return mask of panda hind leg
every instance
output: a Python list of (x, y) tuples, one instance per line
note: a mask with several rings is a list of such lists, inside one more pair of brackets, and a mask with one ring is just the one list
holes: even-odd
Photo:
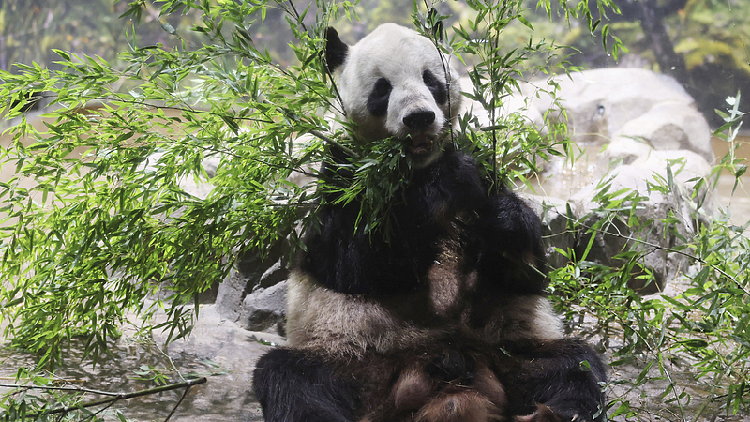
[(523, 415), (518, 422), (534, 421), (551, 421), (545, 416), (549, 408), (561, 421), (601, 421), (604, 417), (605, 395), (602, 391), (602, 384), (607, 382), (606, 368), (599, 355), (583, 341), (574, 339), (560, 339), (544, 341), (511, 342), (505, 346), (504, 350), (510, 352), (521, 364), (520, 370), (512, 374), (505, 374), (506, 384), (521, 387), (515, 390), (523, 395), (510, 401), (536, 407), (530, 412), (526, 409), (518, 409), (513, 413)]
[(261, 404), (266, 422), (350, 422), (356, 420), (354, 415), (357, 402), (357, 387), (338, 378), (334, 368), (321, 357), (303, 351), (285, 348), (279, 348), (270, 351), (260, 358), (253, 373), (253, 387), (256, 397)]

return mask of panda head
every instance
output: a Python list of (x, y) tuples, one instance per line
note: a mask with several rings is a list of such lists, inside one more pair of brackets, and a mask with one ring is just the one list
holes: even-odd
[(355, 138), (359, 141), (368, 143), (392, 137), (403, 140), (416, 168), (426, 167), (440, 155), (449, 127), (449, 120), (457, 116), (460, 100), (458, 75), (432, 41), (407, 28), (394, 24), (383, 24), (353, 46), (349, 46), (341, 41), (335, 29), (328, 28), (326, 34), (326, 59), (330, 71), (336, 75), (338, 89), (346, 116), (355, 126)]

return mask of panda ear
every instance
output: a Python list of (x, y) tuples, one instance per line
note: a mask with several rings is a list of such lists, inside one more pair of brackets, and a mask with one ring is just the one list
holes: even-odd
[(327, 27), (325, 31), (325, 38), (326, 42), (325, 47), (325, 58), (328, 69), (330, 72), (334, 72), (337, 68), (343, 64), (348, 53), (349, 46), (341, 41), (336, 30), (332, 27)]

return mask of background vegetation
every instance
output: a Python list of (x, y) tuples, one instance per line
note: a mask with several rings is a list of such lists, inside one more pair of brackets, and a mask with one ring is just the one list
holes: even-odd
[[(624, 14), (610, 1), (567, 3), (481, 2), (416, 3), (408, 20), (403, 8), (387, 2), (360, 3), (317, 1), (313, 3), (166, 0), (162, 2), (96, 3), (84, 7), (64, 2), (2, 2), (2, 64), (23, 62), (0, 73), (0, 98), (13, 143), (0, 151), (0, 162), (15, 175), (0, 183), (0, 311), (11, 346), (38, 355), (38, 368), (52, 369), (72, 342), (81, 347), (87, 360), (104, 354), (131, 312), (143, 319), (141, 330), (166, 329), (173, 340), (189, 333), (199, 295), (224, 278), (240, 253), (264, 253), (288, 236), (299, 247), (298, 234), (293, 228), (318, 199), (312, 189), (289, 182), (301, 173), (314, 177), (315, 164), (327, 158), (327, 146), (335, 141), (353, 151), (354, 184), (325, 186), (375, 198), (363, 213), (363, 224), (374, 230), (388, 229), (382, 217), (401, 171), (409, 171), (398, 145), (385, 144), (369, 149), (349, 141), (344, 131), (334, 131), (322, 111), (339, 108), (335, 90), (321, 60), (322, 28), (334, 22), (352, 42), (370, 30), (377, 19), (401, 21), (448, 45), (447, 49), (472, 65), (473, 98), (482, 101), (493, 117), (492, 126), (478, 129), (470, 117), (462, 119), (454, 143), (477, 154), (490, 176), (512, 180), (536, 171), (530, 156), (564, 155), (571, 148), (560, 135), (565, 126), (550, 124), (548, 136), (526, 126), (520, 116), (496, 116), (492, 112), (512, 92), (518, 79), (566, 71), (572, 63), (587, 63), (552, 40), (557, 38), (596, 55), (617, 58), (623, 50), (619, 36), (636, 38), (630, 9), (636, 5), (662, 11), (656, 20), (672, 31), (674, 19), (693, 29), (684, 15), (731, 8), (732, 14), (748, 12), (746, 2), (686, 2), (621, 4)], [(689, 275), (691, 287), (679, 297), (640, 297), (625, 285), (633, 274), (650, 275), (639, 263), (650, 246), (641, 242), (623, 252), (624, 266), (606, 269), (568, 251), (569, 263), (551, 273), (553, 298), (571, 321), (593, 321), (581, 333), (592, 333), (615, 367), (639, 367), (639, 376), (622, 379), (614, 375), (610, 393), (612, 418), (648, 418), (655, 409), (630, 400), (630, 392), (657, 393), (662, 417), (686, 420), (719, 409), (728, 413), (747, 412), (748, 308), (748, 245), (743, 229), (718, 219), (672, 253), (688, 254), (697, 265)], [(80, 410), (82, 396), (58, 391), (39, 396), (22, 387), (2, 398), (0, 418), (10, 420), (98, 419), (106, 413)], [(600, 224), (586, 229), (594, 231), (617, 219), (648, 229), (649, 221), (637, 221), (632, 214), (642, 197), (636, 192), (609, 193), (604, 185), (598, 197)], [(738, 96), (721, 115), (719, 132), (730, 145), (730, 152), (718, 165), (740, 178), (745, 170), (733, 149), (742, 115)], [(742, 77), (742, 48), (723, 33), (730, 54), (740, 58), (720, 61)], [(31, 126), (25, 115), (40, 98), (46, 104), (44, 127)], [(673, 47), (689, 71), (706, 63), (686, 53), (708, 47), (700, 42), (692, 50)], [(210, 182), (214, 189), (203, 199), (184, 190), (185, 181)], [(55, 378), (21, 370), (18, 381), (49, 385)], [(657, 48), (655, 37), (628, 46), (631, 52)], [(148, 317), (163, 310), (168, 319), (154, 328)], [(206, 167), (207, 159), (220, 162), (215, 173)], [(668, 179), (651, 189), (672, 189)], [(23, 42), (32, 31), (40, 43)], [(736, 29), (750, 23), (734, 20)], [(395, 10), (400, 18), (386, 19)], [(714, 30), (704, 36), (720, 38)]]
[[(585, 20), (568, 21), (564, 11), (551, 13), (531, 1), (525, 4), (527, 21), (532, 22), (537, 39), (552, 40), (571, 49), (570, 64), (586, 68), (624, 65), (652, 68), (675, 77), (696, 100), (704, 115), (717, 127), (723, 124), (713, 110), (724, 110), (726, 97), (750, 90), (750, 4), (742, 0), (613, 0), (621, 13), (607, 12), (592, 19), (611, 24), (606, 28), (621, 39), (628, 51), (616, 59), (600, 46), (604, 25), (597, 25), (593, 38)], [(12, 63), (40, 63), (55, 70), (58, 58), (53, 49), (102, 57), (118, 67), (118, 53), (127, 50), (127, 32), (131, 33), (141, 45), (160, 45), (169, 48), (176, 46), (177, 39), (162, 24), (175, 28), (189, 44), (198, 45), (203, 41), (201, 34), (189, 31), (190, 26), (201, 22), (201, 12), (191, 8), (174, 10), (182, 13), (162, 14), (159, 2), (141, 2), (143, 9), (140, 19), (118, 18), (128, 7), (128, 2), (104, 0), (5, 0), (0, 5), (0, 69), (17, 72)], [(356, 10), (360, 21), (338, 21), (345, 39), (359, 40), (381, 22), (412, 23), (410, 13), (405, 13), (412, 5), (396, 0), (359, 0)], [(283, 8), (268, 8), (262, 25), (252, 26), (249, 33), (254, 41), (268, 51), (277, 63), (286, 66), (294, 62), (294, 55), (287, 45), (292, 39)], [(449, 16), (447, 23), (452, 24), (471, 15), (473, 9), (463, 1), (441, 2), (440, 11)], [(504, 45), (517, 48), (528, 40), (520, 22), (512, 22), (505, 29)]]

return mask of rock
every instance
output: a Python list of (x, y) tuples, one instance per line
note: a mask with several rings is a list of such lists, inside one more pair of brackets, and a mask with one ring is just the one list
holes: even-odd
[(695, 102), (673, 78), (646, 69), (626, 68), (605, 68), (572, 73), (568, 76), (558, 76), (549, 81), (539, 81), (521, 85), (521, 93), (505, 100), (502, 111), (506, 113), (519, 112), (541, 129), (546, 127), (541, 117), (548, 113), (559, 116), (559, 110), (549, 93), (554, 91), (555, 84), (559, 87), (556, 93), (568, 116), (568, 125), (572, 141), (584, 144), (606, 144), (616, 137), (642, 137), (656, 150), (685, 149), (701, 154), (709, 163), (713, 160), (709, 127), (705, 119), (698, 111)]
[[(643, 69), (597, 69), (555, 78), (559, 88), (557, 94), (566, 110), (571, 138), (583, 151), (574, 167), (561, 159), (544, 165), (542, 188), (549, 197), (536, 200), (545, 205), (539, 208), (547, 229), (546, 238), (552, 267), (565, 265), (567, 258), (554, 249), (574, 250), (579, 259), (591, 241), (593, 246), (585, 259), (619, 268), (624, 260), (614, 257), (631, 249), (644, 253), (638, 262), (653, 275), (653, 283), (647, 285), (639, 274), (634, 274), (628, 285), (644, 293), (663, 290), (667, 282), (690, 264), (684, 255), (667, 251), (680, 245), (681, 240), (692, 235), (699, 224), (708, 223), (715, 211), (712, 194), (704, 184), (694, 195), (699, 178), (710, 175), (713, 156), (710, 130), (706, 121), (698, 111), (693, 100), (678, 83), (669, 77)], [(545, 91), (552, 85), (538, 82), (522, 86), (522, 96), (505, 102), (505, 111), (517, 111), (542, 128), (541, 116), (556, 112), (556, 106)], [(606, 214), (606, 203), (599, 205), (600, 193), (612, 193), (625, 188), (639, 194), (639, 204), (634, 210), (635, 219), (625, 221)], [(620, 204), (622, 218), (628, 213), (632, 200)], [(581, 221), (578, 231), (571, 231), (570, 219)], [(601, 229), (593, 236), (584, 228), (598, 225)], [(622, 199), (625, 192), (610, 200)]]
[[(599, 231), (594, 235), (593, 246), (586, 257), (587, 260), (619, 268), (625, 261), (614, 257), (629, 250), (643, 251), (643, 256), (638, 262), (652, 272), (654, 283), (647, 286), (638, 276), (644, 274), (634, 274), (628, 286), (646, 293), (661, 291), (671, 279), (688, 266), (689, 262), (684, 255), (667, 251), (680, 245), (681, 240), (693, 235), (698, 225), (707, 222), (712, 209), (706, 204), (702, 215), (691, 197), (696, 176), (707, 176), (711, 168), (702, 157), (689, 151), (652, 151), (646, 155), (634, 157), (620, 152), (629, 150), (622, 145), (616, 146), (615, 151), (601, 155), (601, 161), (630, 162), (614, 166), (602, 179), (584, 186), (566, 199), (552, 198), (537, 199), (546, 205), (544, 222), (547, 228), (546, 240), (550, 250), (571, 248), (580, 259), (591, 241), (590, 228), (600, 224)], [(625, 209), (618, 219), (606, 216), (607, 201), (601, 202), (608, 194), (610, 201), (620, 200), (630, 192), (637, 192), (637, 196), (623, 202), (620, 207)], [(565, 225), (571, 218), (582, 222), (577, 233), (571, 233), (571, 228)], [(624, 221), (634, 199), (640, 202), (634, 210), (635, 220)], [(559, 253), (550, 255), (550, 264), (556, 267), (566, 263), (558, 260), (562, 257)], [(667, 166), (672, 172), (672, 186), (668, 187)], [(611, 196), (622, 189), (630, 191)], [(640, 151), (636, 147), (630, 151)]]
[[(639, 251), (642, 255), (637, 262), (653, 273), (653, 283), (639, 277), (645, 273), (634, 273), (627, 286), (645, 293), (651, 293), (663, 290), (669, 280), (678, 274), (679, 270), (687, 268), (688, 260), (684, 255), (666, 252), (680, 245), (679, 241), (692, 235), (695, 227), (691, 217), (693, 211), (685, 205), (685, 199), (679, 190), (668, 190), (664, 192), (648, 188), (648, 180), (644, 179), (643, 174), (659, 174), (658, 169), (629, 165), (618, 168), (608, 185), (610, 193), (625, 188), (646, 196), (634, 212), (636, 219), (625, 221), (621, 219), (601, 220), (592, 203), (596, 192), (583, 191), (571, 200), (584, 218), (584, 227), (592, 227), (599, 221), (602, 229), (594, 235), (594, 244), (589, 253), (588, 260), (614, 267), (621, 267), (627, 260), (615, 256), (627, 251)], [(578, 256), (582, 256), (591, 239), (591, 234), (582, 230), (576, 249)], [(677, 223), (664, 223), (668, 219), (675, 219)]]
[(669, 103), (665, 102), (656, 104), (649, 112), (627, 122), (623, 126), (614, 136), (625, 136), (643, 140), (656, 150), (684, 150), (693, 152), (698, 154), (708, 162), (713, 162), (714, 156), (710, 141), (711, 132), (707, 122), (694, 106), (686, 103)]
[[(259, 357), (275, 345), (285, 345), (285, 339), (272, 334), (247, 331), (221, 316), (213, 304), (200, 307), (199, 317), (189, 337), (172, 342), (166, 351), (174, 358), (175, 365), (184, 373), (193, 372), (196, 363), (208, 361), (217, 366), (214, 374), (206, 374), (204, 369), (198, 371), (200, 375), (207, 375), (208, 381), (204, 384), (192, 387), (187, 396), (172, 419), (179, 422), (204, 421), (259, 422), (263, 420), (261, 408), (252, 391), (252, 372)], [(154, 332), (156, 344), (161, 344), (165, 339), (165, 333)], [(153, 420), (153, 411), (150, 417), (135, 418), (135, 420)]]
[[(619, 167), (629, 166), (636, 169), (634, 177), (653, 181), (655, 174), (662, 178), (662, 182), (666, 183), (668, 178), (667, 167), (669, 167), (676, 189), (680, 189), (684, 197), (690, 197), (692, 192), (697, 186), (698, 180), (711, 174), (712, 167), (703, 156), (688, 150), (655, 150), (643, 142), (628, 138), (618, 137), (606, 146), (596, 158), (597, 174), (599, 178), (613, 171), (617, 173)], [(705, 185), (699, 188), (696, 198), (689, 200), (693, 203), (694, 211), (701, 211), (706, 214), (701, 218), (708, 224), (708, 219), (703, 218), (714, 215), (717, 211), (713, 193), (708, 191), (708, 186)], [(630, 184), (634, 187), (648, 190), (650, 186), (643, 184)]]
[(284, 325), (286, 313), (286, 299), (287, 285), (285, 280), (281, 282), (266, 288), (261, 288), (247, 296), (243, 301), (240, 313), (244, 316), (245, 324), (250, 330), (257, 331), (264, 331), (274, 327), (281, 334), (285, 333)]
[[(626, 123), (651, 111), (656, 104), (667, 102), (694, 105), (694, 101), (685, 91), (680, 84), (670, 77), (644, 69), (605, 68), (571, 73), (570, 78), (563, 76), (556, 79), (560, 87), (559, 94), (563, 101), (563, 105), (575, 123), (576, 133), (586, 133), (579, 129), (593, 126), (586, 121), (592, 118), (599, 120), (606, 119), (606, 133), (598, 132), (606, 135), (618, 133)], [(597, 123), (595, 127), (605, 126)]]
[(654, 148), (641, 139), (636, 139), (622, 136), (614, 139), (606, 145), (606, 146), (596, 158), (597, 173), (600, 178), (609, 171), (621, 165), (630, 165), (640, 158), (649, 156)]
[[(223, 317), (237, 324), (243, 328), (256, 331), (261, 331), (274, 328), (283, 321), (285, 315), (283, 293), (277, 285), (288, 277), (289, 271), (282, 263), (282, 258), (285, 253), (286, 247), (282, 243), (270, 249), (265, 258), (250, 254), (238, 258), (236, 264), (227, 277), (219, 286), (216, 301), (217, 312)], [(260, 295), (270, 303), (264, 303), (257, 299)]]

